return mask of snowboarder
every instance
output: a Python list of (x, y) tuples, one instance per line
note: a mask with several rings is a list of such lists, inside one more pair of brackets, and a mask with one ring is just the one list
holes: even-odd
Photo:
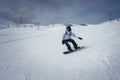
[(74, 50), (71, 49), (71, 47), (68, 42), (71, 42), (73, 45), (75, 49), (81, 48), (76, 44), (76, 42), (70, 37), (72, 36), (77, 38), (81, 40), (84, 38), (78, 37), (72, 32), (70, 25), (69, 27), (69, 24), (66, 28), (66, 29), (65, 33), (63, 37), (62, 44), (64, 44), (68, 47), (67, 48), (70, 52)]

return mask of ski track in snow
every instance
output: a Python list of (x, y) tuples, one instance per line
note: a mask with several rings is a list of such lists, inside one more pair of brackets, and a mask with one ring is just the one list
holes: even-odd
[(111, 22), (107, 22), (102, 24), (97, 25), (81, 26), (81, 27), (77, 25), (73, 27), (72, 28), (74, 33), (84, 38), (81, 41), (77, 39), (74, 40), (81, 46), (85, 46), (88, 47), (84, 49), (70, 54), (63, 54), (63, 51), (67, 51), (66, 46), (61, 44), (62, 36), (64, 33), (65, 27), (62, 25), (53, 25), (56, 27), (42, 29), (38, 30), (33, 28), (18, 28), (20, 29), (15, 28), (9, 29), (5, 29), (0, 31), (0, 80), (119, 80), (120, 78), (120, 64), (119, 66), (120, 60), (120, 49), (119, 51), (120, 43), (119, 45), (120, 37), (120, 26), (119, 28), (120, 22), (119, 21), (115, 21)]

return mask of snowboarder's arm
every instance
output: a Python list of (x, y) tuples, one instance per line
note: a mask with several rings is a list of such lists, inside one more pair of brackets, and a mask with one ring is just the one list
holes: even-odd
[(65, 39), (66, 31), (64, 35), (63, 34), (63, 39), (61, 40), (64, 40)]
[(62, 41), (63, 39), (64, 41), (65, 35), (64, 33)]
[(71, 32), (71, 36), (78, 38), (79, 37), (75, 35), (75, 34)]
[(71, 36), (75, 37), (81, 40), (84, 38), (82, 38), (77, 36), (73, 33), (72, 32)]

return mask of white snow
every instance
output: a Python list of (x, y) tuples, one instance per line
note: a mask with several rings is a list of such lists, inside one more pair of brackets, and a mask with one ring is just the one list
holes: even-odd
[(102, 24), (94, 25), (82, 26), (76, 25), (72, 27), (73, 32), (77, 35), (83, 38), (83, 40), (79, 40), (74, 38), (76, 42), (77, 42), (79, 46), (85, 46), (88, 48), (69, 54), (63, 54), (63, 52), (67, 50), (66, 46), (61, 44), (62, 37), (65, 31), (65, 26), (60, 24), (56, 24), (54, 27), (46, 26), (47, 27), (42, 26), (41, 25), (39, 30), (35, 27), (31, 27), (23, 28), (25, 27), (15, 28), (16, 27), (0, 30), (0, 80), (120, 80), (120, 43), (119, 45), (120, 39), (120, 21), (113, 21), (111, 22), (107, 22)]

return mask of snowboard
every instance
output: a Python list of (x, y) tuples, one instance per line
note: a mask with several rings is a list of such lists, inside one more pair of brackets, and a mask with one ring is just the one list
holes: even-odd
[(63, 52), (63, 54), (67, 54), (75, 52), (83, 49), (87, 47), (83, 46), (77, 49), (75, 49), (71, 51), (67, 51)]

